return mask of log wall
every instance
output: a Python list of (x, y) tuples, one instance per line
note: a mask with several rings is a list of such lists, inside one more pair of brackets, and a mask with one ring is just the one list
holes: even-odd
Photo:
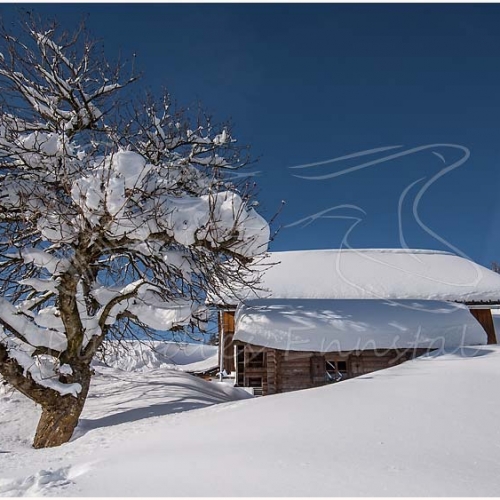
[(275, 350), (279, 359), (280, 366), (277, 379), (277, 392), (283, 392), (303, 389), (308, 388), (313, 386), (311, 371), (311, 358), (314, 353), (304, 352), (286, 352)]
[(278, 391), (278, 375), (280, 368), (279, 359), (279, 355), (276, 350), (272, 349), (267, 349), (267, 364), (266, 368), (267, 388), (267, 394), (276, 394)]
[[(263, 380), (263, 394), (272, 394), (304, 389), (321, 386), (328, 383), (326, 371), (326, 361), (346, 361), (347, 373), (342, 380), (358, 376), (394, 366), (425, 353), (427, 349), (397, 350), (346, 352), (321, 354), (312, 352), (288, 352), (272, 349), (266, 349), (266, 369)], [(245, 346), (245, 349), (259, 349), (255, 346)]]

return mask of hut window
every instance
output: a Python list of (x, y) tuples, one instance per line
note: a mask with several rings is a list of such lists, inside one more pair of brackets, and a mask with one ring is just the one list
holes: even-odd
[(262, 378), (260, 377), (250, 377), (248, 380), (248, 386), (251, 387), (262, 387)]
[(347, 361), (343, 360), (342, 361), (338, 360), (326, 360), (326, 374), (328, 382), (334, 382), (342, 380), (348, 378)]
[(264, 366), (264, 353), (262, 352), (258, 352), (260, 353), (251, 354), (249, 359), (248, 362), (248, 367), (251, 368), (263, 368)]
[(339, 372), (342, 372), (347, 373), (347, 365), (346, 361), (337, 361), (337, 368)]

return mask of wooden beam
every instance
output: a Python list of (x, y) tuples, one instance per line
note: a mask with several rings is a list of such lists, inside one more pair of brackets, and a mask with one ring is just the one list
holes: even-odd
[(311, 382), (313, 387), (317, 386), (324, 385), (326, 380), (325, 356), (321, 355), (313, 355), (310, 359), (310, 368)]
[(224, 333), (224, 344), (223, 348), (224, 364), (224, 369), (229, 373), (235, 371), (234, 348), (233, 338), (235, 325), (234, 320), (235, 315), (234, 311), (224, 311), (222, 314), (222, 326)]
[(491, 312), (491, 309), (477, 309), (475, 308), (470, 310), (471, 313), (481, 325), (485, 331), (487, 335), (487, 344), (497, 344), (497, 339), (493, 320)]
[(277, 365), (277, 361), (276, 350), (272, 349), (268, 349), (266, 358), (267, 364), (267, 394), (277, 394), (277, 372), (278, 368)]

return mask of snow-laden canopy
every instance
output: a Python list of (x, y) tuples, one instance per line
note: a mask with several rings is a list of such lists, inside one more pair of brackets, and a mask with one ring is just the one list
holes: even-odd
[(271, 252), (255, 266), (256, 273), (262, 273), (259, 293), (243, 290), (222, 290), (220, 302), (236, 304), (242, 300), (268, 297), (278, 299), (343, 299), (438, 300), (443, 301), (500, 303), (500, 275), (465, 258), (446, 252), (423, 250), (385, 249), (343, 249), (339, 250), (320, 250)]
[(236, 316), (234, 339), (255, 345), (289, 351), (335, 352), (386, 349), (430, 348), (434, 349), (451, 348), (468, 345), (486, 345), (486, 334), (481, 326), (470, 313), (467, 306), (448, 302), (403, 300), (398, 301), (376, 300), (338, 300), (262, 299), (250, 301), (239, 307)]
[[(57, 244), (76, 242), (84, 229), (101, 230), (106, 238), (117, 240), (124, 238), (141, 242), (159, 233), (164, 233), (175, 243), (188, 246), (202, 240), (214, 246), (238, 234), (240, 241), (233, 244), (232, 250), (238, 254), (250, 257), (265, 251), (269, 235), (267, 223), (253, 208), (247, 207), (238, 193), (226, 190), (218, 192), (212, 189), (213, 180), (208, 174), (204, 177), (192, 165), (184, 165), (185, 160), (181, 158), (167, 165), (150, 165), (143, 156), (135, 152), (122, 150), (104, 157), (99, 157), (89, 166), (73, 165), (78, 172), (73, 174), (71, 185), (71, 201), (66, 199), (64, 204), (57, 201), (52, 185), (45, 179), (51, 175), (50, 168), (57, 169), (57, 153), (64, 154), (65, 148), (57, 149), (57, 145), (63, 145), (64, 141), (55, 134), (32, 133), (22, 138), (26, 142), (37, 144), (46, 155), (47, 144), (55, 143), (53, 165), (43, 165), (39, 157), (33, 154), (25, 155), (23, 161), (32, 165), (35, 171), (28, 181), (15, 174), (4, 179), (0, 188), (0, 207), (5, 210), (16, 211), (28, 203), (28, 209), (36, 213), (42, 213), (37, 222), (37, 229), (46, 241)], [(193, 195), (186, 191), (179, 193), (175, 186), (191, 179), (197, 182), (198, 193)]]
[[(85, 350), (93, 338), (104, 338), (107, 328), (126, 315), (153, 329), (164, 330), (205, 321), (206, 309), (196, 299), (199, 276), (218, 273), (216, 263), (209, 264), (209, 251), (227, 250), (234, 256), (250, 258), (265, 251), (269, 237), (268, 223), (234, 191), (226, 190), (217, 191), (212, 176), (201, 173), (181, 159), (170, 164), (153, 165), (137, 152), (121, 150), (79, 167), (67, 178), (71, 196), (59, 201), (51, 183), (36, 176), (38, 169), (47, 177), (58, 164), (54, 159), (40, 168), (41, 157), (30, 153), (24, 160), (35, 168), (31, 176), (6, 175), (0, 188), (0, 210), (14, 212), (24, 210), (37, 220), (38, 248), (26, 246), (18, 249), (9, 246), (2, 265), (32, 266), (18, 282), (32, 293), (28, 299), (14, 303), (0, 297), (0, 342), (9, 349), (10, 355), (40, 385), (61, 391), (57, 354), (68, 348), (67, 327), (56, 299), (60, 292), (63, 274), (74, 273), (78, 281), (74, 291), (81, 328), (80, 348)], [(115, 286), (103, 285), (112, 278), (106, 274), (92, 276), (93, 282), (83, 284), (83, 275), (74, 270), (78, 266), (87, 270), (99, 260), (103, 271), (118, 257), (127, 271), (114, 278), (120, 284)], [(32, 133), (22, 138), (44, 150), (51, 144), (57, 149), (59, 142), (52, 139), (55, 134)], [(181, 190), (175, 187), (188, 182), (195, 183), (198, 190)], [(81, 389), (79, 384), (69, 384), (64, 390), (75, 394)], [(33, 359), (41, 348), (46, 356), (34, 363)], [(155, 280), (150, 278), (149, 267), (154, 267), (158, 274)], [(200, 247), (201, 257), (193, 256)], [(87, 307), (91, 301), (93, 306), (92, 314)], [(130, 255), (138, 261), (131, 265)], [(6, 334), (15, 331), (14, 339)], [(73, 158), (75, 165), (81, 160)]]

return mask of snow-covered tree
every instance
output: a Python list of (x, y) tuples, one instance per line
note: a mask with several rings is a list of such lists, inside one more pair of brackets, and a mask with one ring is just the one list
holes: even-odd
[(96, 51), (82, 29), (72, 36), (61, 34), (56, 26), (41, 30), (32, 20), (28, 21), (24, 38), (3, 34), (0, 61), (0, 88), (2, 99), (0, 114), (0, 373), (7, 382), (43, 407), (33, 446), (37, 447), (56, 446), (69, 440), (81, 414), (91, 379), (91, 361), (105, 338), (120, 337), (139, 328), (165, 331), (178, 328), (201, 327), (206, 320), (205, 294), (217, 294), (218, 285), (227, 288), (254, 285), (245, 271), (254, 258), (266, 251), (269, 238), (269, 224), (252, 208), (251, 191), (231, 183), (231, 172), (245, 161), (228, 128), (214, 126), (202, 114), (193, 126), (185, 113), (173, 113), (166, 97), (156, 104), (150, 100), (134, 106), (118, 101), (119, 92), (135, 80), (135, 74), (123, 78), (123, 67), (113, 68)]

